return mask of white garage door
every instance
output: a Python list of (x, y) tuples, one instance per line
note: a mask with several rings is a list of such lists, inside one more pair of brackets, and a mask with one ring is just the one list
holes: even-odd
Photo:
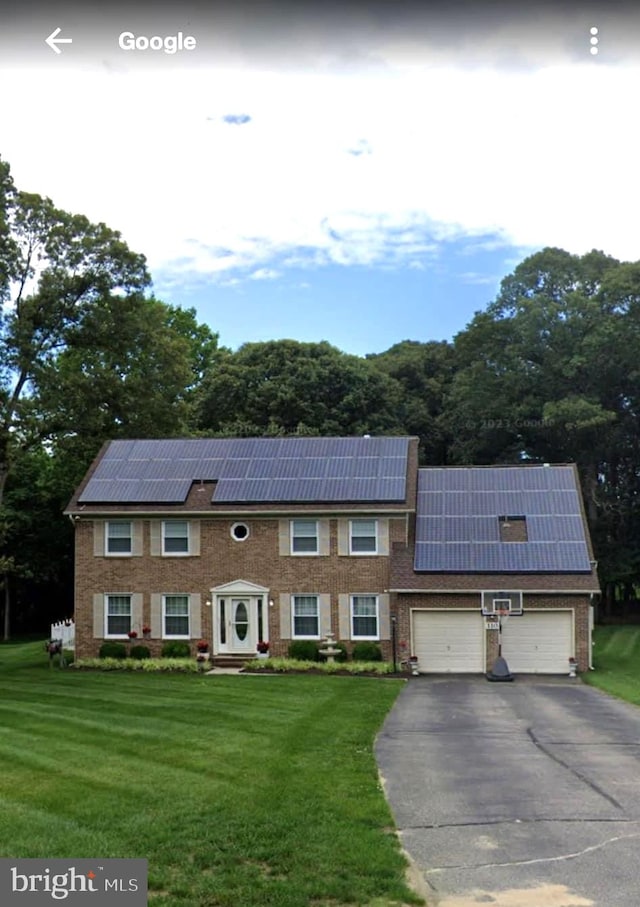
[(417, 611), (413, 615), (413, 652), (418, 656), (420, 673), (476, 673), (485, 671), (484, 640), (484, 624), (482, 616), (479, 612), (439, 612)]
[(502, 639), (502, 653), (512, 673), (564, 674), (568, 672), (568, 658), (573, 655), (572, 634), (572, 611), (557, 611), (555, 612), (526, 612), (521, 616), (513, 616), (503, 622)]

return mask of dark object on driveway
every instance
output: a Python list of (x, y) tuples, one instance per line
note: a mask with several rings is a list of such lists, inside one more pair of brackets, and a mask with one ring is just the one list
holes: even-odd
[(503, 657), (499, 656), (494, 664), (493, 668), (486, 676), (488, 681), (503, 682), (513, 681), (514, 677), (510, 672), (507, 663)]

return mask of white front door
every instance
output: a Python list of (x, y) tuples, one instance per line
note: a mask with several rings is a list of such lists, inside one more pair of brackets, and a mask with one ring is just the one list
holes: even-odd
[(259, 619), (262, 608), (262, 599), (254, 596), (218, 596), (215, 618), (215, 631), (216, 649), (217, 653), (242, 654), (255, 653), (258, 639)]

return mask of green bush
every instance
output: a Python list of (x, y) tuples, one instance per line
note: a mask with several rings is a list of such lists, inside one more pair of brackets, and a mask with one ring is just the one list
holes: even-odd
[(150, 651), (148, 647), (143, 645), (137, 645), (131, 647), (130, 652), (130, 657), (138, 660), (149, 659), (151, 655)]
[(341, 664), (337, 662), (330, 663), (326, 662), (304, 661), (278, 657), (265, 660), (254, 659), (246, 663), (245, 670), (249, 672), (273, 672), (280, 673), (319, 672), (329, 675), (347, 672), (352, 675), (365, 674), (385, 675), (393, 673), (393, 664), (389, 662), (349, 662)]
[(164, 658), (182, 658), (189, 657), (191, 653), (189, 643), (182, 641), (169, 641), (164, 644), (161, 651), (161, 656)]
[(352, 657), (354, 661), (363, 662), (377, 662), (382, 661), (382, 652), (380, 646), (373, 642), (362, 641), (354, 645), (352, 652)]
[[(334, 657), (335, 662), (344, 663), (348, 661), (348, 651), (346, 645), (341, 642), (335, 642), (332, 647), (338, 650), (338, 653)], [(326, 656), (322, 653), (321, 649), (325, 647), (323, 643), (319, 649), (319, 656), (322, 661), (326, 661)]]
[(103, 659), (82, 659), (74, 663), (74, 667), (79, 670), (90, 669), (104, 671), (130, 671), (198, 673), (200, 669), (198, 663), (193, 658), (177, 659), (168, 658), (160, 659), (130, 659), (107, 658)]
[(67, 665), (73, 664), (75, 658), (75, 654), (74, 650), (68, 649), (63, 649), (63, 657)]
[(106, 658), (125, 659), (127, 656), (127, 648), (123, 643), (113, 642), (106, 642), (100, 647), (99, 654), (99, 658)]
[(311, 640), (296, 640), (291, 643), (288, 648), (288, 654), (289, 658), (302, 661), (307, 661), (316, 662), (320, 660), (317, 643)]

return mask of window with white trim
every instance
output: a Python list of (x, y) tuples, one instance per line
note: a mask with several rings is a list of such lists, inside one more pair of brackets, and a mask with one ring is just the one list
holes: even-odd
[(107, 555), (132, 555), (132, 523), (129, 521), (109, 521), (106, 525), (105, 539)]
[(377, 520), (372, 520), (358, 519), (350, 521), (350, 554), (376, 554), (378, 546), (377, 539)]
[(374, 595), (353, 595), (351, 598), (351, 617), (352, 639), (368, 639), (375, 640), (379, 639), (379, 619), (378, 596)]
[(163, 638), (190, 638), (189, 612), (189, 595), (173, 595), (163, 595)]
[(291, 550), (292, 554), (319, 554), (318, 522), (315, 520), (292, 520), (290, 524), (291, 530)]
[(126, 637), (131, 628), (131, 619), (132, 597), (130, 594), (109, 594), (105, 596), (105, 637)]
[(319, 632), (320, 623), (319, 616), (319, 597), (316, 595), (293, 595), (292, 600), (293, 622), (293, 638), (311, 638), (318, 639), (320, 635)]
[(163, 521), (163, 529), (162, 533), (163, 545), (162, 550), (164, 554), (178, 555), (189, 554), (189, 525), (188, 521), (178, 520)]

